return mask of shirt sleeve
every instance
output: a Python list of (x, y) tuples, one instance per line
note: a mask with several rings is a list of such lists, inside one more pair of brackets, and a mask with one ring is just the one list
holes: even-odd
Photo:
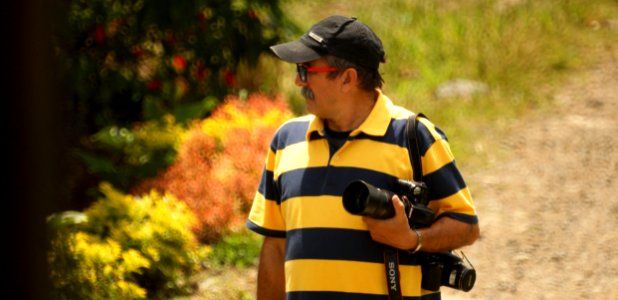
[(429, 189), (429, 202), (428, 207), (435, 212), (437, 218), (447, 216), (464, 222), (473, 224), (478, 223), (478, 219), (470, 191), (457, 167), (446, 136), (443, 132), (427, 119), (421, 118), (417, 130), (423, 170), (423, 179)]
[(264, 169), (261, 178), (260, 183), (253, 202), (246, 225), (251, 230), (262, 235), (272, 237), (285, 237), (285, 224), (281, 209), (281, 204), (278, 191), (274, 177), (274, 173), (276, 156), (276, 152), (271, 148), (268, 152)]

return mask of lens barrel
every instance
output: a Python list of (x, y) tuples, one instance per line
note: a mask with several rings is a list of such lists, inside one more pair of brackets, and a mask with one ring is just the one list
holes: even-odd
[(442, 280), (442, 285), (446, 286), (466, 292), (470, 291), (474, 286), (476, 278), (476, 273), (475, 269), (469, 268), (462, 264), (456, 264), (452, 265), (446, 265), (443, 271)]
[(361, 180), (357, 180), (349, 184), (344, 191), (342, 198), (344, 207), (350, 214), (367, 216), (378, 219), (387, 219), (393, 217), (395, 213), (391, 200), (394, 195), (394, 193), (390, 191), (377, 188), (372, 185)]

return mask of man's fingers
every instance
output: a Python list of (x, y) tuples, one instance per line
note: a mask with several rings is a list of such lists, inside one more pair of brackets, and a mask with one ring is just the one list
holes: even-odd
[(396, 215), (399, 214), (405, 210), (405, 207), (403, 201), (396, 195), (394, 195), (391, 200), (392, 200), (396, 214)]

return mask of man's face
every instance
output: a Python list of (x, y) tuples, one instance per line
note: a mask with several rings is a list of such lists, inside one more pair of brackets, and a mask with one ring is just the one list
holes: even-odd
[(328, 78), (328, 73), (335, 71), (328, 63), (324, 57), (310, 62), (300, 64), (306, 71), (305, 81), (302, 80), (300, 72), (305, 72), (303, 69), (298, 71), (295, 82), (301, 89), (301, 95), (305, 98), (307, 111), (319, 117), (328, 118), (333, 110), (336, 102), (336, 79)]

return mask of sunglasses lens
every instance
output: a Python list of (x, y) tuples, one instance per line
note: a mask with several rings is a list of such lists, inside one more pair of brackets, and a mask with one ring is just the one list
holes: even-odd
[(307, 78), (307, 70), (304, 66), (298, 65), (297, 66), (297, 72), (301, 80), (301, 81), (306, 82)]

